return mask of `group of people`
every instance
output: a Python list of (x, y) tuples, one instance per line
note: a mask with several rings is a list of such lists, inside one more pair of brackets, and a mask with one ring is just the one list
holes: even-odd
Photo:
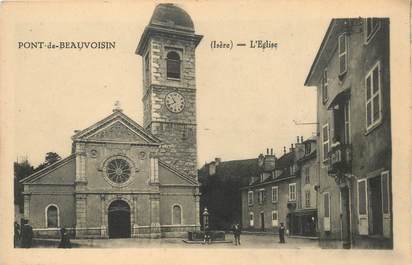
[[(21, 225), (16, 222), (14, 222), (14, 245), (15, 247), (19, 246), (22, 248), (31, 248), (33, 243), (33, 229), (28, 220), (26, 219), (21, 219)], [(61, 248), (71, 248), (70, 236), (68, 232), (65, 228), (61, 228), (60, 231), (61, 238), (58, 247)]]
[(33, 229), (31, 225), (29, 224), (27, 219), (22, 219), (21, 221), (21, 225), (20, 225), (16, 222), (14, 222), (14, 246), (16, 246), (20, 245), (20, 247), (25, 248), (31, 248), (32, 244), (33, 234)]
[[(234, 237), (235, 244), (236, 246), (242, 244), (240, 243), (241, 227), (239, 223), (233, 225), (232, 229)], [(280, 223), (280, 225), (278, 229), (279, 237), (279, 243), (283, 243), (282, 244), (286, 243), (285, 240), (285, 228), (284, 223)]]

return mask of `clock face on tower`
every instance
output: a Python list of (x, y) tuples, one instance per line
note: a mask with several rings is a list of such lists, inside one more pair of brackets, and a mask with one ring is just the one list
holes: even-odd
[(176, 92), (171, 92), (166, 95), (165, 100), (166, 108), (167, 106), (168, 110), (174, 113), (178, 113), (182, 111), (184, 109), (185, 105), (185, 99), (180, 93)]

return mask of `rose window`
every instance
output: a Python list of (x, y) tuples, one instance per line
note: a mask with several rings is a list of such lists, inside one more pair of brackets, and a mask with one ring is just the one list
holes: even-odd
[(126, 182), (130, 177), (131, 172), (131, 168), (129, 164), (126, 160), (118, 158), (110, 161), (107, 165), (106, 170), (107, 176), (112, 182), (120, 184)]

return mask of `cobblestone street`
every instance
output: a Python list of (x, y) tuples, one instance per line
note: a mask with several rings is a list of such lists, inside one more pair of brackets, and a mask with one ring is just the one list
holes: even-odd
[[(234, 243), (224, 243), (200, 244), (186, 243), (180, 238), (145, 239), (75, 239), (71, 240), (74, 248), (159, 248), (157, 247), (166, 248), (285, 248), (292, 249), (315, 248), (319, 248), (318, 240), (299, 238), (286, 238), (286, 244), (278, 244), (278, 237), (271, 235), (248, 235), (241, 235), (241, 246), (235, 246)], [(38, 248), (53, 248), (58, 246), (58, 239), (54, 240), (36, 240), (33, 247)], [(232, 240), (233, 236), (227, 233), (226, 238), (228, 240)]]

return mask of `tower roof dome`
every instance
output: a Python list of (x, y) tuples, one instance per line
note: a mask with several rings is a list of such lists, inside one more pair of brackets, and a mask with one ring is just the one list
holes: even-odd
[(183, 30), (188, 31), (194, 32), (194, 27), (193, 22), (191, 18), (187, 12), (181, 8), (173, 4), (169, 3), (163, 3), (158, 5), (157, 5), (152, 16), (150, 21), (150, 25), (163, 27), (171, 29)]

